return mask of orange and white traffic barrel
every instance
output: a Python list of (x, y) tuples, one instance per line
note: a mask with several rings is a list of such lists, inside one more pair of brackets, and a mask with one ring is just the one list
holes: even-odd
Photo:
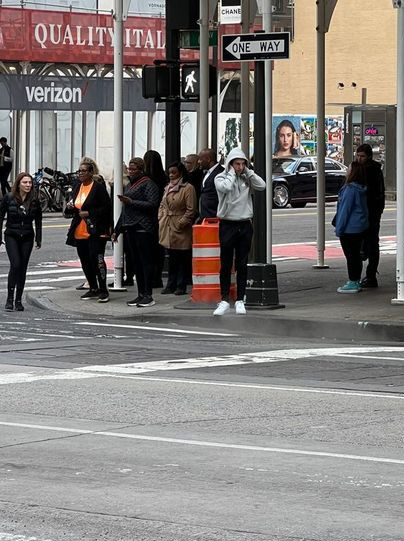
[[(221, 301), (220, 284), (220, 253), (219, 230), (219, 218), (208, 218), (203, 220), (201, 224), (193, 225), (193, 232), (192, 265), (192, 275), (193, 285), (192, 289), (191, 300), (196, 303), (215, 303)], [(234, 273), (232, 273), (232, 282), (231, 286), (230, 297), (234, 300), (236, 290)]]

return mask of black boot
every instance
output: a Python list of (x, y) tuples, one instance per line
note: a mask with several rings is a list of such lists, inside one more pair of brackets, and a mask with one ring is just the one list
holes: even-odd
[(18, 311), (24, 311), (24, 306), (22, 304), (21, 299), (17, 300), (16, 298), (15, 303), (15, 310)]
[(22, 297), (22, 292), (17, 289), (15, 302), (15, 306), (14, 307), (16, 311), (24, 311), (24, 306), (23, 306), (21, 301)]
[(12, 311), (14, 307), (14, 290), (13, 288), (9, 288), (6, 302), (5, 306), (5, 310)]

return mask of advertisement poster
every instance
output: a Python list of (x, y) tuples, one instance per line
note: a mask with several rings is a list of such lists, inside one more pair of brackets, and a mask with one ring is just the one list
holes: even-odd
[(296, 116), (274, 116), (272, 123), (273, 153), (274, 157), (279, 157), (296, 156), (301, 154), (300, 141), (300, 117)]
[(337, 116), (333, 117), (326, 117), (326, 153), (327, 157), (343, 162), (343, 116)]
[[(312, 156), (317, 154), (317, 120), (315, 115), (274, 115), (272, 127), (273, 149), (273, 156), (277, 157), (298, 156)], [(230, 113), (222, 113), (220, 117), (219, 130), (219, 153), (224, 159), (233, 148), (241, 145), (241, 123), (240, 114)], [(343, 163), (343, 116), (334, 116), (325, 118), (325, 129), (326, 156)], [(250, 121), (251, 130), (250, 137), (250, 152), (253, 157), (254, 135), (254, 118), (251, 114)]]
[(300, 153), (306, 155), (316, 155), (317, 126), (316, 117), (312, 116), (302, 116), (300, 119)]

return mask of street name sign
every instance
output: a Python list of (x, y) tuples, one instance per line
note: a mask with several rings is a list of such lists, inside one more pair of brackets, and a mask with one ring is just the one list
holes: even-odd
[[(180, 42), (181, 48), (188, 49), (199, 49), (200, 45), (200, 30), (192, 30), (190, 31), (180, 31)], [(209, 30), (209, 46), (218, 46), (218, 30)]]
[(222, 36), (222, 62), (266, 60), (285, 59), (289, 59), (290, 40), (290, 36), (289, 32), (276, 32), (274, 33), (242, 34), (234, 35), (227, 34)]

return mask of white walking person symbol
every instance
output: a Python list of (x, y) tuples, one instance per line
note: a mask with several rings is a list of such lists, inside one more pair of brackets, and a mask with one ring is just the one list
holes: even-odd
[(194, 70), (188, 75), (187, 75), (185, 79), (186, 81), (185, 93), (188, 93), (190, 90), (192, 94), (193, 93), (195, 92), (194, 85), (194, 83), (197, 83), (197, 81), (194, 76), (195, 75), (195, 71)]

